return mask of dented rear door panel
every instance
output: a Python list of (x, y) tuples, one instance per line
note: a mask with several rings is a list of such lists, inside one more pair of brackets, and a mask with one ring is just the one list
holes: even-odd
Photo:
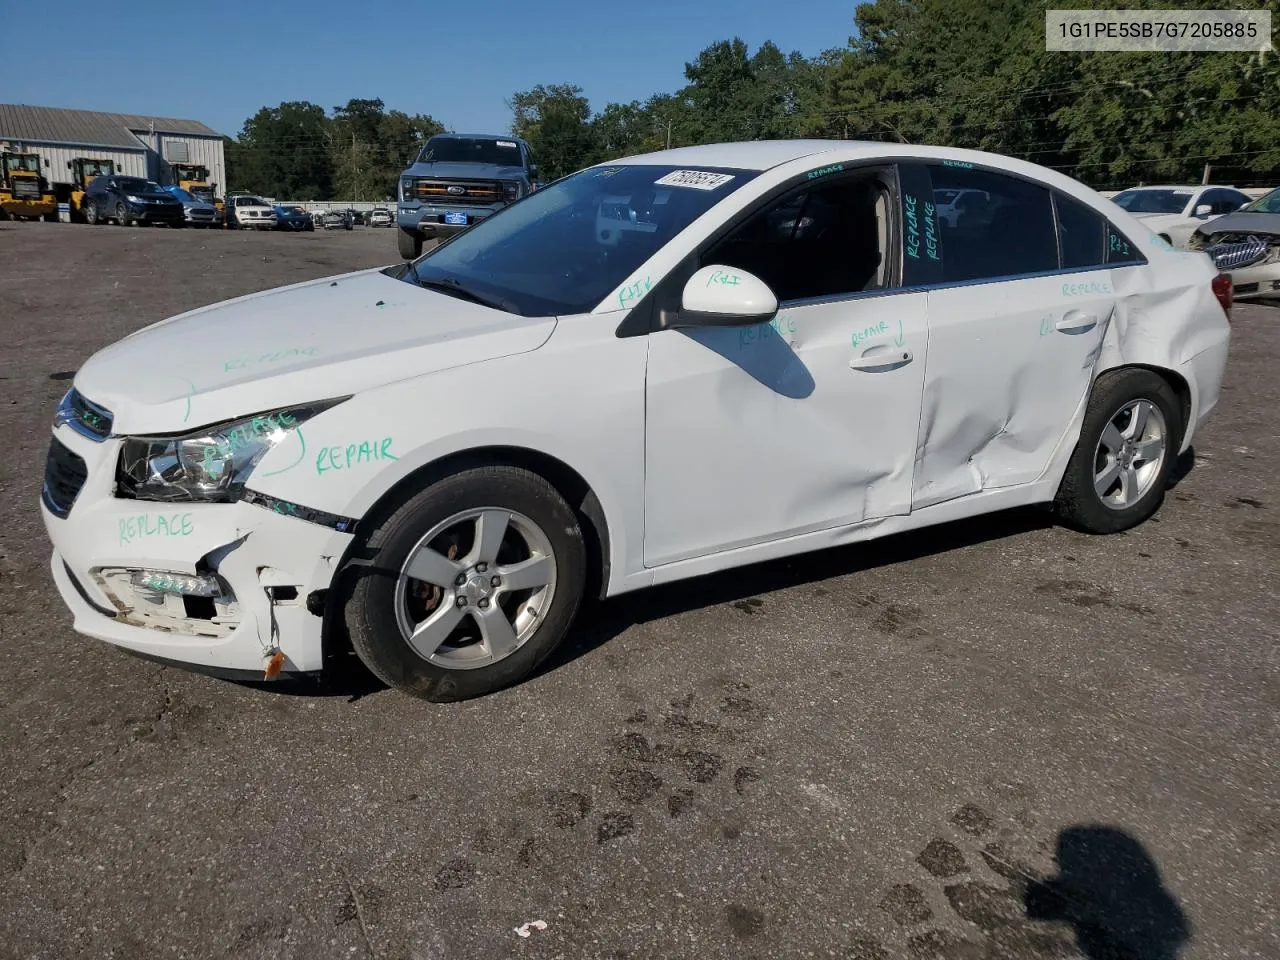
[(1108, 268), (1088, 272), (1025, 278), (934, 289), (929, 294), (930, 347), (925, 380), (912, 502), (918, 508), (984, 490), (1034, 482), (1043, 474), (1091, 384), (1105, 332), (1117, 301)]

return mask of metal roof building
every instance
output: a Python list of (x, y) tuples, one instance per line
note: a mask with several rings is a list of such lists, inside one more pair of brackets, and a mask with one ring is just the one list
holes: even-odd
[(71, 183), (70, 160), (79, 157), (114, 160), (118, 173), (147, 177), (163, 184), (173, 182), (168, 169), (173, 162), (205, 165), (219, 195), (225, 191), (226, 173), (222, 136), (202, 122), (181, 119), (0, 103), (0, 146), (40, 154), (44, 176), (53, 184)]

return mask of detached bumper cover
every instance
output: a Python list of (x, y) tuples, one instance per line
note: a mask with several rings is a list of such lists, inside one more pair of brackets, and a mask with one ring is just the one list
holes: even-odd
[[(59, 517), (42, 501), (41, 514), (54, 549), (51, 564), (54, 580), (78, 632), (146, 656), (212, 669), (262, 673), (267, 660), (276, 650), (284, 655), (283, 672), (314, 672), (322, 667), (322, 617), (308, 610), (307, 595), (329, 587), (351, 534), (246, 502), (226, 504), (162, 503), (114, 498), (110, 493), (120, 441), (94, 442), (62, 426), (55, 436), (86, 462), (86, 479), (65, 517)], [(139, 586), (136, 581), (148, 571), (178, 575), (216, 577), (223, 587), (217, 597), (186, 597), (147, 586), (167, 579), (159, 576)]]

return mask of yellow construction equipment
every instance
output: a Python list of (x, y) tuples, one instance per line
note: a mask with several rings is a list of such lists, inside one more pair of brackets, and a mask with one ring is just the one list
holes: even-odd
[(209, 170), (206, 166), (173, 162), (170, 167), (173, 184), (196, 197), (214, 205), (220, 216), (225, 216), (223, 199), (215, 197), (216, 184), (209, 183)]
[(70, 211), (73, 219), (82, 220), (84, 215), (81, 213), (84, 195), (91, 181), (98, 176), (110, 177), (115, 174), (114, 160), (78, 157), (68, 162), (68, 167), (72, 172), (72, 183), (69, 197)]
[(41, 173), (41, 160), (37, 153), (0, 152), (0, 219), (11, 217), (22, 219), (42, 219), (57, 222), (57, 206), (54, 194), (47, 180)]

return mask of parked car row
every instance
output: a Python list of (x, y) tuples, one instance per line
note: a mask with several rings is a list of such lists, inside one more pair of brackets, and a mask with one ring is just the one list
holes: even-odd
[(1232, 276), (1234, 297), (1241, 299), (1280, 299), (1280, 188), (1255, 200), (1235, 187), (1212, 185), (1154, 185), (1131, 188), (1113, 196), (1112, 201), (1135, 217), (1162, 241), (1177, 249), (1201, 251), (1209, 255), (1217, 266)]

